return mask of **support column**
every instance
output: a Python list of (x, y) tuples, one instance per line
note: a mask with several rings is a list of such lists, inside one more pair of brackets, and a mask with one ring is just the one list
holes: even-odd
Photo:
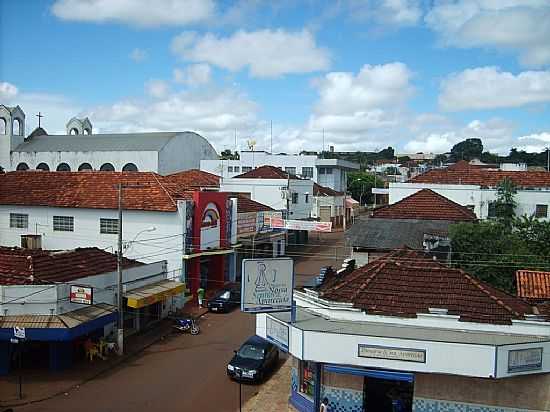
[(0, 341), (0, 376), (9, 374), (10, 368), (11, 359), (13, 351), (13, 347), (14, 345), (7, 341)]
[(71, 366), (73, 359), (72, 341), (61, 341), (59, 342), (55, 341), (49, 343), (49, 366), (50, 370), (55, 371), (66, 369)]

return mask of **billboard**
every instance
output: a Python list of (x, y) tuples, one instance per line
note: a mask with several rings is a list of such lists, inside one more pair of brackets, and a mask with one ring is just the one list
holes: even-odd
[(267, 259), (244, 259), (242, 263), (242, 292), (241, 311), (251, 313), (261, 313), (283, 311), (290, 311), (292, 303), (292, 296), (294, 284), (294, 273), (293, 260), (290, 258), (269, 258)]
[(332, 222), (302, 221), (304, 220), (288, 220), (280, 218), (269, 217), (265, 217), (266, 223), (272, 228), (277, 228), (293, 230), (315, 231), (320, 232), (331, 232), (332, 226)]
[(70, 302), (73, 303), (91, 305), (93, 304), (93, 291), (91, 287), (75, 285), (70, 285)]

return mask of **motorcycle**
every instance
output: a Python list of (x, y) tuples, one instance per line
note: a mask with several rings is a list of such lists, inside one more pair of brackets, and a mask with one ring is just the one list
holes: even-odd
[(200, 329), (195, 320), (191, 318), (175, 318), (172, 327), (176, 330), (182, 333), (190, 332), (192, 336), (200, 333)]

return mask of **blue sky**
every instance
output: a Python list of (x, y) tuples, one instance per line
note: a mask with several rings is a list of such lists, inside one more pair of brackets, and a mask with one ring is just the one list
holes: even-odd
[(0, 0), (0, 104), (19, 104), (27, 114), (27, 134), (36, 126), (36, 112), (45, 113), (44, 126), (51, 133), (63, 132), (65, 124), (71, 116), (89, 116), (97, 132), (117, 132), (171, 130), (194, 130), (203, 134), (220, 150), (234, 147), (235, 129), (238, 137), (237, 147), (244, 148), (247, 140), (254, 139), (259, 150), (267, 147), (270, 120), (273, 124), (274, 151), (321, 150), (323, 129), (327, 145), (332, 144), (339, 150), (373, 150), (391, 145), (401, 152), (444, 151), (466, 137), (482, 137), (487, 148), (505, 154), (511, 146), (533, 150), (550, 145), (550, 3), (546, 0), (374, 0), (304, 1), (225, 0), (38, 0), (32, 1)]

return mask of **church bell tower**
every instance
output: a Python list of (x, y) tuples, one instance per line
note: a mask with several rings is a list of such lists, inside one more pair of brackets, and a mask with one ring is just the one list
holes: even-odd
[(0, 167), (6, 171), (14, 170), (11, 164), (11, 152), (18, 146), (24, 142), (25, 132), (25, 114), (19, 106), (11, 107), (0, 104)]

